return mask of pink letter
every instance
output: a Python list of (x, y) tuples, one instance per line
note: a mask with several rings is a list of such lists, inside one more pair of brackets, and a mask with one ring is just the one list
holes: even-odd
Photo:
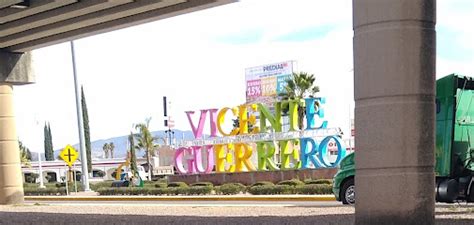
[(208, 110), (201, 110), (201, 113), (197, 129), (192, 121), (191, 115), (194, 114), (194, 111), (190, 111), (184, 112), (187, 114), (188, 120), (191, 125), (192, 130), (195, 137), (196, 138), (201, 138), (202, 136), (203, 131), (207, 113)]
[(174, 159), (175, 165), (177, 169), (177, 171), (181, 174), (186, 174), (187, 172), (184, 167), (183, 162), (183, 156), (186, 149), (185, 147), (182, 147), (176, 150)]
[[(190, 174), (197, 173), (196, 169), (195, 160), (194, 147), (181, 147), (176, 151), (175, 156), (175, 165), (179, 173), (184, 174)], [(188, 162), (187, 163), (187, 168), (188, 170), (185, 169), (183, 163), (183, 159)]]
[[(198, 146), (194, 146), (193, 148), (195, 152), (194, 151), (196, 169), (198, 173), (211, 173), (215, 164), (214, 157), (214, 150), (212, 145), (208, 145), (206, 146), (201, 146), (203, 147)], [(202, 151), (206, 151), (205, 152), (207, 156), (206, 158), (207, 160), (207, 167), (203, 169)]]
[(216, 125), (217, 117), (217, 113), (218, 109), (209, 109), (210, 115), (210, 123), (211, 137), (217, 137), (217, 130)]

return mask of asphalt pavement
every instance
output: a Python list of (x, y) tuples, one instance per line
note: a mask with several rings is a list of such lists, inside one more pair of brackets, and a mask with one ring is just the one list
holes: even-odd
[[(25, 204), (10, 206), (0, 206), (0, 225), (24, 225), (63, 224), (67, 225), (84, 224), (122, 224), (126, 225), (137, 224), (213, 224), (243, 224), (247, 225), (258, 224), (276, 225), (281, 224), (354, 224), (354, 206), (343, 206), (340, 202), (332, 201), (289, 201), (265, 200), (225, 201), (221, 200), (189, 201), (178, 200), (170, 201), (147, 201), (130, 199), (126, 201), (122, 200), (118, 201), (44, 201), (28, 200)], [(436, 204), (436, 224), (470, 225), (474, 224), (474, 204)]]

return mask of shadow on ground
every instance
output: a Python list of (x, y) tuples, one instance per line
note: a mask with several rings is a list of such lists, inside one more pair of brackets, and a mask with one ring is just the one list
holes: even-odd
[(334, 215), (314, 216), (292, 217), (273, 217), (269, 216), (251, 217), (207, 217), (185, 216), (155, 216), (133, 215), (128, 215), (124, 216), (120, 215), (79, 214), (42, 213), (32, 212), (0, 212), (0, 225), (49, 225), (54, 224), (63, 225), (82, 225), (99, 224), (107, 225), (111, 224), (116, 225), (127, 225), (138, 224), (142, 225), (167, 224), (174, 224), (178, 225), (187, 224), (194, 224), (198, 225), (205, 224), (211, 224), (215, 225), (224, 224), (240, 224), (244, 225), (259, 224), (265, 225), (288, 224), (353, 224), (353, 215)]

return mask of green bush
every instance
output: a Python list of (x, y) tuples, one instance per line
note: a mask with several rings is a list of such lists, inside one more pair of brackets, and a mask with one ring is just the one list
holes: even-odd
[(162, 183), (158, 182), (160, 183), (155, 183), (155, 187), (160, 189), (167, 188), (168, 184), (166, 183)]
[[(77, 181), (76, 180), (77, 191), (83, 191), (84, 189), (84, 188), (81, 182)], [(68, 188), (69, 192), (73, 192), (75, 191), (75, 187), (73, 182), (69, 182), (71, 183), (68, 183)], [(66, 183), (62, 182), (60, 183), (56, 183), (54, 184), (56, 188), (64, 188), (66, 187)]]
[(188, 187), (188, 185), (186, 183), (182, 182), (171, 182), (169, 183), (168, 183), (167, 187), (169, 188), (184, 187)]
[(274, 185), (255, 185), (257, 186), (252, 186), (247, 190), (250, 194), (255, 195), (263, 195), (270, 194), (272, 191), (274, 187)]
[(23, 183), (23, 187), (26, 188), (35, 188), (39, 187), (39, 184), (33, 183)]
[(123, 187), (119, 188), (111, 187), (102, 187), (97, 190), (97, 191), (99, 194), (100, 195), (147, 195), (151, 194), (152, 190), (151, 192), (152, 189), (135, 187)]
[(236, 183), (226, 183), (228, 184), (224, 184), (216, 188), (215, 187), (216, 194), (231, 195), (240, 193), (246, 191), (246, 186), (242, 185), (244, 184)]
[(152, 189), (148, 189), (148, 192), (146, 192), (150, 195), (168, 195), (169, 193), (169, 189), (167, 188), (154, 188)]
[(295, 187), (291, 185), (261, 185), (257, 186), (249, 187), (248, 191), (250, 194), (257, 195), (266, 195), (285, 194), (294, 194), (295, 192)]
[(304, 185), (305, 183), (297, 179), (293, 179), (289, 180), (285, 180), (278, 182), (278, 185), (287, 185), (295, 187), (296, 186)]
[(168, 194), (171, 195), (185, 195), (190, 192), (189, 191), (190, 188), (188, 187), (172, 187), (167, 189), (169, 190)]
[(258, 182), (257, 182), (251, 185), (251, 187), (258, 186), (273, 186), (274, 184), (274, 183), (267, 181), (260, 181)]
[(103, 187), (102, 187), (101, 187), (96, 190), (97, 193), (98, 191), (99, 195), (119, 195), (119, 192), (122, 190), (119, 190), (120, 188)]
[(314, 180), (308, 179), (307, 181), (306, 179), (304, 183), (307, 184), (331, 184), (332, 186), (332, 180), (328, 179), (320, 179)]
[[(124, 187), (120, 188), (103, 187), (98, 189), (97, 192), (101, 195), (206, 195), (212, 193), (213, 188), (208, 186), (194, 186), (190, 187), (157, 188)], [(332, 186), (328, 184), (312, 184), (308, 185), (293, 186), (289, 185), (261, 185), (248, 188), (248, 192), (254, 195), (265, 195), (288, 194), (332, 194)], [(237, 194), (245, 191), (245, 186), (237, 183), (229, 183), (215, 188), (217, 194), (229, 195), (233, 194)], [(65, 194), (65, 187), (60, 188), (49, 188), (45, 189), (29, 188), (25, 188), (25, 195), (56, 195)]]
[(143, 183), (143, 187), (148, 188), (152, 188), (156, 187), (156, 184), (157, 183), (148, 181)]
[[(39, 188), (39, 183), (23, 183), (23, 187), (26, 188)], [(50, 182), (52, 183), (44, 183), (45, 187), (48, 188), (54, 188), (61, 187), (56, 185), (59, 183), (54, 182)]]
[(207, 195), (212, 193), (213, 189), (213, 187), (209, 186), (191, 186), (188, 190), (187, 194), (192, 195)]
[(150, 188), (133, 187), (128, 188), (130, 189), (130, 195), (149, 195), (149, 192)]
[(43, 188), (29, 187), (25, 187), (24, 190), (24, 195), (27, 196), (35, 196), (54, 195), (65, 195), (66, 193), (66, 189), (64, 188), (55, 188), (57, 187), (49, 188)]
[(112, 188), (102, 187), (96, 191), (101, 195), (201, 195), (210, 194), (214, 188), (211, 187), (185, 187), (163, 188), (148, 188), (130, 187)]
[(90, 186), (91, 189), (95, 191), (96, 191), (100, 188), (106, 187), (104, 188), (110, 188), (112, 186), (112, 182), (114, 181), (103, 181), (101, 182), (91, 183)]
[(212, 187), (214, 186), (213, 183), (209, 182), (196, 182), (198, 183), (194, 183), (189, 186), (193, 187), (197, 186), (204, 187)]
[[(49, 188), (48, 187), (52, 188), (57, 187), (57, 185), (56, 187), (57, 182), (53, 182), (49, 183), (50, 182), (46, 183), (45, 184), (44, 183), (45, 187)], [(39, 183), (38, 186), (39, 188)]]
[(274, 188), (274, 190), (272, 194), (295, 194), (295, 187), (297, 186), (289, 185), (275, 185)]
[(243, 193), (245, 193), (247, 189), (247, 186), (243, 185), (245, 184), (237, 183), (231, 183), (240, 187), (240, 191)]
[(309, 185), (297, 186), (295, 191), (296, 191), (297, 194), (332, 194), (332, 185), (328, 184), (307, 184)]
[(99, 188), (95, 190), (99, 195), (113, 195), (110, 193), (112, 188), (102, 187)]

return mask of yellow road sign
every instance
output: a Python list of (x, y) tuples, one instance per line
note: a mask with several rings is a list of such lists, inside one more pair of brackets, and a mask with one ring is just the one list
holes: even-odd
[(61, 158), (62, 159), (71, 167), (73, 163), (77, 160), (78, 156), (78, 152), (72, 147), (73, 146), (67, 145), (61, 152), (59, 155)]

